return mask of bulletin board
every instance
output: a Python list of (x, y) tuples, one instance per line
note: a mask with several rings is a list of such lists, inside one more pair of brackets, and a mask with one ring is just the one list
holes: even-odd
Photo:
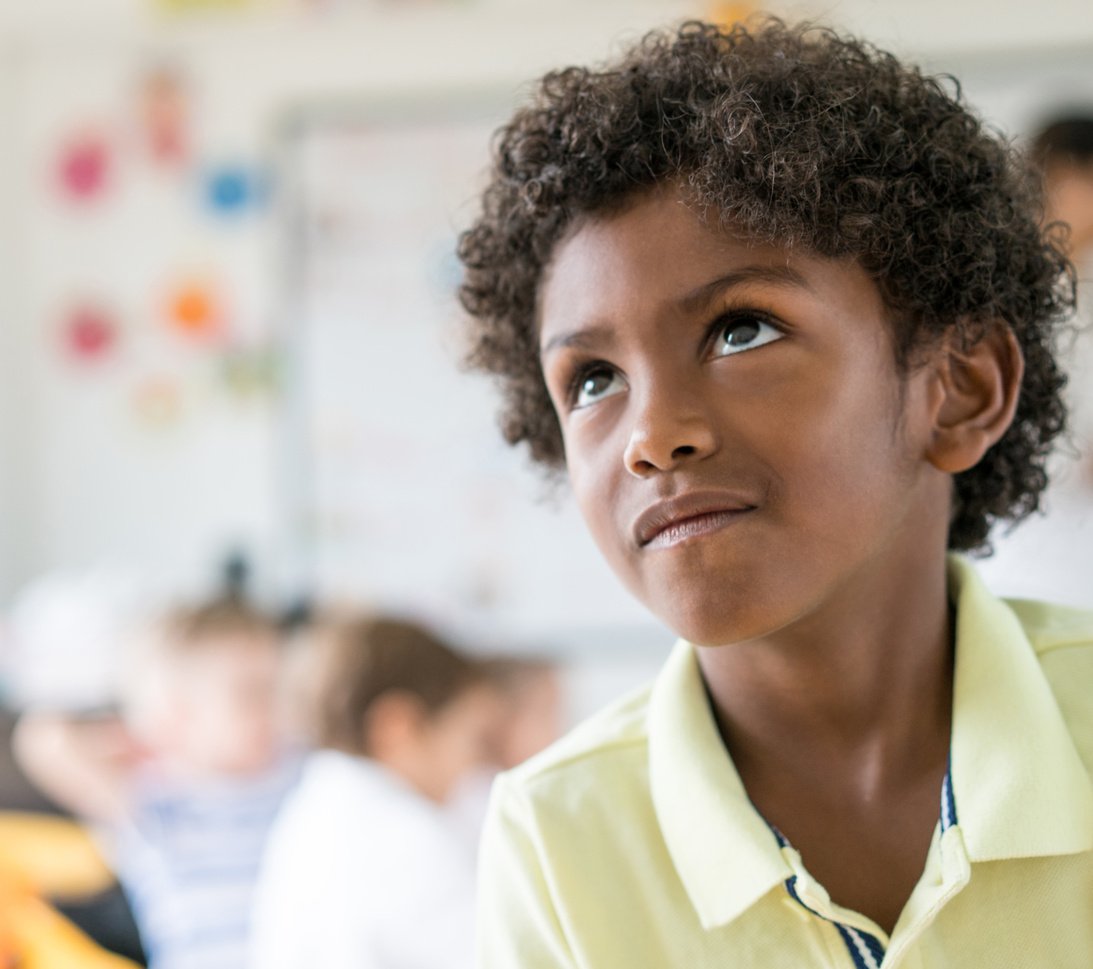
[(286, 239), (284, 272), (290, 369), (285, 473), (304, 582), (317, 599), (371, 602), (424, 614), (447, 625), (554, 646), (588, 641), (655, 642), (661, 652), (669, 638), (619, 586), (587, 536), (564, 483), (551, 485), (522, 452), (505, 445), (497, 428), (498, 394), (487, 378), (465, 372), (460, 363), (464, 322), (455, 295), (460, 276), (455, 251), (458, 232), (474, 218), (476, 192), (486, 173), (491, 134), (510, 106), (501, 97), (407, 104), (396, 107), (329, 106), (301, 113), (285, 129), (282, 146)]

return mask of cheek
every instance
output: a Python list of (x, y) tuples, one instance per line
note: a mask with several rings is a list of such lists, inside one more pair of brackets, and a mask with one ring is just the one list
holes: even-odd
[(626, 475), (622, 447), (608, 435), (593, 435), (591, 428), (583, 428), (567, 437), (566, 465), (568, 480), (578, 508), (592, 536), (605, 555), (610, 556), (611, 548), (617, 540), (616, 522), (620, 490), (626, 486)]
[(635, 595), (640, 595), (641, 591), (631, 555), (632, 551), (627, 540), (627, 527), (624, 521), (625, 516), (619, 507), (618, 488), (615, 481), (608, 479), (575, 483), (571, 477), (575, 499), (587, 531), (601, 556), (619, 581)]

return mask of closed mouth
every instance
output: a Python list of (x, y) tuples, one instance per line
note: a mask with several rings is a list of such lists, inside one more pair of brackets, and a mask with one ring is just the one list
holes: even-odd
[(733, 496), (695, 494), (667, 500), (653, 505), (640, 514), (634, 523), (633, 532), (636, 543), (641, 548), (667, 548), (685, 541), (714, 533), (734, 523), (756, 507), (753, 503)]
[(658, 532), (645, 544), (645, 548), (664, 548), (673, 546), (689, 539), (700, 537), (720, 530), (746, 514), (752, 509), (740, 509), (706, 513), (674, 522)]

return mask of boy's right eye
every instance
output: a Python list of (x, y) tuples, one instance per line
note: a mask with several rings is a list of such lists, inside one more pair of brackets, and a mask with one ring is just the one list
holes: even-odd
[(598, 364), (582, 369), (575, 378), (571, 397), (573, 409), (584, 407), (621, 392), (627, 387), (623, 378), (617, 371), (602, 364)]

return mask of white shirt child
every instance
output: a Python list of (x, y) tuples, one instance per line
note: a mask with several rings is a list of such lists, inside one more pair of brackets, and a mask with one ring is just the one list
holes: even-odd
[(464, 969), (473, 965), (475, 851), (445, 811), (409, 787), (402, 779), (375, 761), (324, 749), (309, 756), (301, 782), (286, 803), (271, 833), (261, 870), (254, 914), (251, 954), (251, 969), (301, 969), (310, 965), (329, 969)]

